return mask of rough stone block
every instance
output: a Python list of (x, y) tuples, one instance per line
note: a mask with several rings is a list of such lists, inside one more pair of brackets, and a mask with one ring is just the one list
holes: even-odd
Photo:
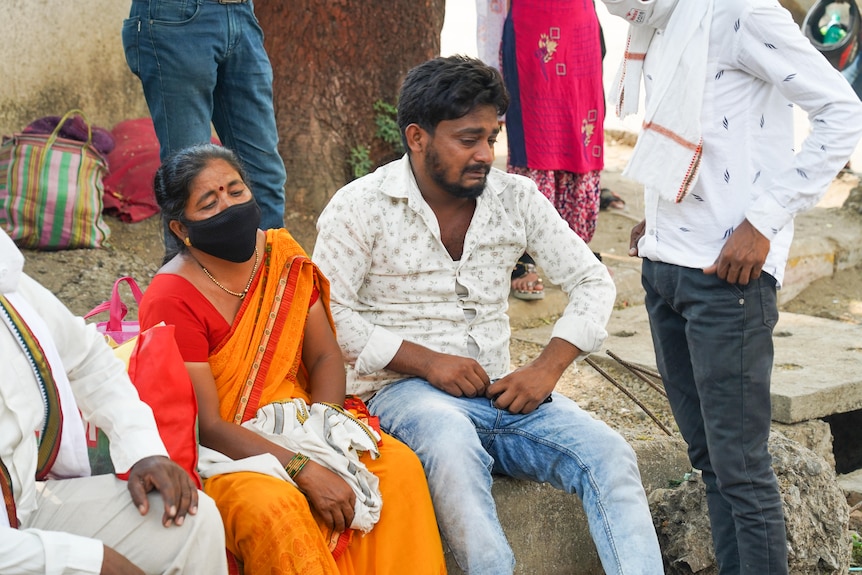
[(862, 501), (862, 469), (860, 469), (849, 473), (840, 475), (837, 478), (839, 484), (846, 496), (848, 504), (854, 506)]
[(810, 420), (793, 424), (785, 424), (773, 422), (772, 429), (781, 433), (790, 439), (811, 450), (826, 461), (835, 470), (835, 456), (833, 450), (833, 438), (829, 424), (821, 420)]
[[(789, 571), (795, 575), (824, 575), (829, 573), (842, 574), (848, 572), (850, 560), (848, 525), (849, 510), (832, 468), (812, 451), (778, 433), (773, 433), (768, 442), (782, 497), (787, 533)], [(693, 480), (685, 482), (675, 489), (657, 490), (650, 495), (650, 504), (666, 563), (665, 567), (667, 575), (716, 575), (717, 571), (711, 540), (711, 531), (707, 513), (705, 487), (698, 474)]]
[[(603, 575), (602, 569), (591, 538), (581, 503), (577, 496), (564, 493), (549, 485), (498, 477), (494, 480), (493, 493), (501, 523), (516, 557), (516, 575)], [(655, 489), (668, 486), (669, 482), (680, 479), (690, 468), (683, 441), (668, 438), (664, 439), (633, 441), (632, 445), (637, 455), (645, 490), (648, 494)], [(463, 571), (457, 566), (451, 552), (447, 550), (446, 559), (450, 575), (462, 575)]]

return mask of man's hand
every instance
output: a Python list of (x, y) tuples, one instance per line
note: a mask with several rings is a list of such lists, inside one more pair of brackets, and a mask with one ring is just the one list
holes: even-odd
[(103, 561), (99, 575), (145, 575), (145, 572), (133, 564), (124, 556), (112, 548), (105, 545), (103, 547)]
[(638, 257), (638, 242), (645, 234), (645, 221), (644, 219), (632, 228), (630, 235), (629, 256), (634, 257)]
[(140, 460), (131, 467), (128, 479), (128, 488), (132, 499), (143, 516), (149, 511), (149, 503), (146, 494), (154, 489), (160, 493), (164, 502), (164, 511), (162, 522), (165, 527), (170, 526), (171, 522), (177, 525), (182, 525), (187, 514), (196, 514), (198, 502), (198, 492), (190, 477), (181, 467), (166, 457), (162, 456), (152, 456)]
[(532, 412), (550, 396), (560, 376), (554, 376), (531, 363), (494, 382), (487, 389), (486, 396), (494, 400), (494, 406), (512, 413), (519, 413), (526, 414)]
[(495, 407), (514, 413), (531, 413), (550, 396), (563, 372), (582, 353), (577, 347), (562, 339), (553, 337), (543, 351), (533, 362), (498, 380), (488, 387), (485, 395), (494, 400)]
[(444, 354), (437, 354), (437, 358), (429, 363), (424, 378), (435, 387), (455, 397), (465, 396), (470, 398), (484, 395), (490, 383), (490, 378), (480, 364), (473, 359)]
[(482, 396), (490, 382), (490, 378), (480, 364), (472, 359), (433, 351), (423, 346), (407, 341), (403, 341), (397, 353), (387, 366), (387, 368), (404, 374), (415, 375), (424, 379), (437, 388), (455, 397), (473, 397)]
[(716, 274), (719, 278), (732, 284), (746, 285), (751, 281), (759, 277), (770, 248), (770, 241), (755, 228), (746, 219), (738, 226), (727, 240), (714, 264), (702, 270), (707, 274)]
[(354, 517), (355, 493), (341, 477), (327, 468), (309, 460), (299, 473), (294, 479), (318, 515), (333, 532), (341, 532), (350, 527)]

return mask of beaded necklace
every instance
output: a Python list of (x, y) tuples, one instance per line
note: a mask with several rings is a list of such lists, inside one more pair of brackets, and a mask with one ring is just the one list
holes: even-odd
[(196, 260), (195, 260), (208, 278), (218, 287), (227, 293), (242, 300), (246, 296), (249, 289), (256, 274), (260, 260), (258, 248), (255, 246), (255, 261), (252, 272), (246, 285), (242, 292), (236, 292), (229, 289), (216, 280), (203, 264)]

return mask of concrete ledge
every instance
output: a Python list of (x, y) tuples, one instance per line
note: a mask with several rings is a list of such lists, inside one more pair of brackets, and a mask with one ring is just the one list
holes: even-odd
[[(564, 493), (548, 485), (502, 477), (496, 477), (493, 492), (501, 522), (516, 558), (516, 575), (603, 575), (602, 569), (591, 538), (581, 503), (577, 496)], [(680, 480), (690, 468), (684, 444), (680, 439), (635, 440), (632, 445), (637, 455), (645, 489), (648, 494), (655, 489), (667, 487), (670, 481)], [(450, 575), (463, 575), (462, 571), (457, 565), (448, 549), (446, 559)]]
[(862, 218), (848, 210), (816, 208), (800, 214), (796, 219), (794, 238), (788, 257), (782, 289), (778, 292), (779, 304), (784, 304), (790, 301), (816, 280), (825, 277), (831, 277), (836, 271), (856, 267), (862, 260), (862, 247), (859, 240), (862, 235)]
[[(773, 420), (783, 423), (795, 423), (862, 408), (862, 372), (859, 368), (862, 363), (862, 329), (857, 325), (821, 318), (782, 312), (775, 330), (775, 355), (771, 388)], [(609, 337), (605, 343), (605, 349), (615, 352), (625, 360), (653, 369), (656, 365), (647, 315), (643, 305), (614, 311), (608, 326)], [(516, 331), (512, 337), (543, 345), (550, 339), (551, 325)], [(614, 361), (602, 352), (591, 355), (600, 364), (615, 365)]]
[(789, 254), (782, 287), (778, 292), (778, 299), (779, 305), (789, 302), (816, 280), (825, 277), (831, 277), (835, 271), (837, 249), (833, 242), (823, 237), (809, 237), (795, 241)]

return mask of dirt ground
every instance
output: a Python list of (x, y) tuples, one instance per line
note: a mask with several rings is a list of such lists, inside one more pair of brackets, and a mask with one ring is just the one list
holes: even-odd
[[(74, 313), (82, 315), (109, 297), (114, 279), (126, 275), (133, 276), (144, 290), (160, 265), (163, 252), (159, 217), (154, 217), (139, 223), (128, 225), (110, 217), (107, 221), (112, 231), (110, 247), (97, 250), (75, 250), (56, 252), (25, 251), (27, 272), (56, 294)], [(581, 363), (568, 369), (557, 388), (577, 400), (581, 405), (631, 438), (656, 436), (663, 433), (641, 409), (590, 366)], [(601, 212), (592, 248), (605, 254), (608, 266), (627, 265), (625, 258), (631, 225), (640, 217), (641, 205), (635, 188), (621, 180), (619, 172), (631, 149), (628, 141), (610, 139), (606, 149), (606, 169), (602, 183), (614, 189), (628, 202), (625, 211)], [(787, 311), (862, 324), (862, 268), (841, 271), (831, 277), (817, 281), (782, 308)], [(672, 418), (662, 396), (646, 384), (622, 370), (616, 370), (612, 373), (645, 404), (668, 428), (675, 429)], [(311, 215), (289, 212), (286, 217), (287, 227), (310, 252), (315, 237), (314, 220)], [(540, 352), (539, 346), (513, 340), (512, 349), (513, 368), (526, 363)], [(860, 180), (851, 174), (835, 182), (837, 199), (832, 200), (838, 206)], [(130, 318), (136, 317), (136, 307), (130, 305)], [(131, 305), (128, 292), (123, 290), (124, 298)]]

